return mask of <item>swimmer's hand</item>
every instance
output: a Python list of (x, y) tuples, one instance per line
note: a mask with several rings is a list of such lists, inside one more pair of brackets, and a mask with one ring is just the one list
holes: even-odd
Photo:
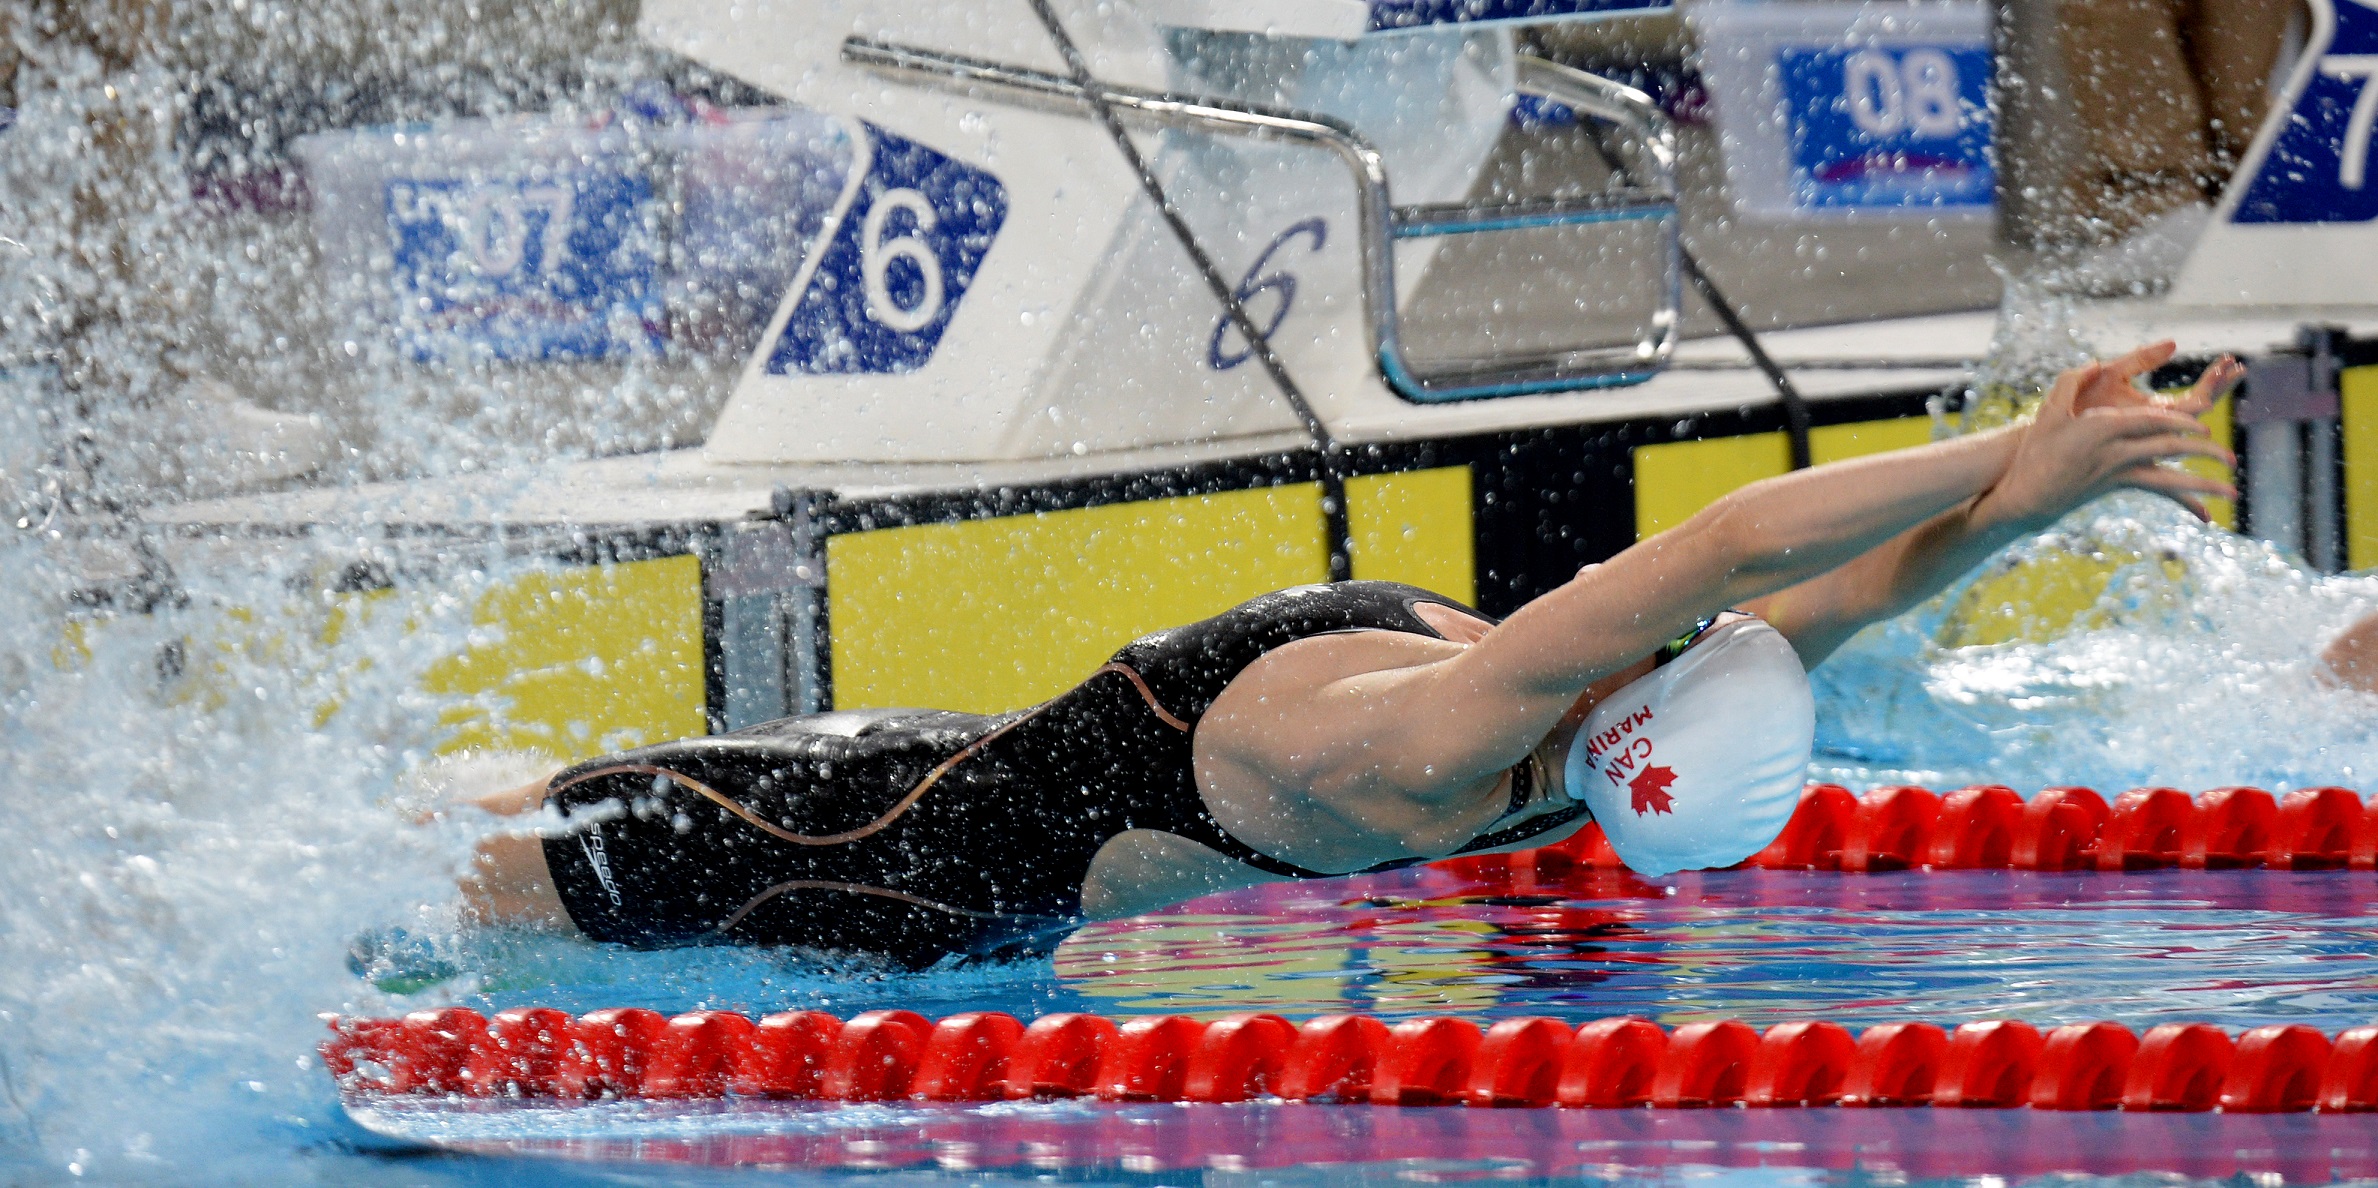
[(2244, 367), (2233, 357), (2224, 355), (2207, 367), (2186, 396), (2170, 400), (2139, 385), (2139, 380), (2170, 361), (2177, 353), (2176, 343), (2168, 339), (2143, 346), (2101, 366), (2095, 379), (2077, 393), (2074, 407), (2082, 411), (2098, 408), (2170, 407), (2183, 409), (2195, 416), (2210, 408), (2244, 375)]
[(2032, 529), (2042, 528), (2089, 500), (2118, 489), (2144, 490), (2172, 498), (2201, 519), (2209, 519), (2202, 498), (2237, 498), (2232, 484), (2159, 464), (2192, 456), (2210, 458), (2234, 468), (2234, 454), (2210, 440), (2209, 430), (2195, 417), (2209, 408), (2243, 372), (2235, 360), (2225, 356), (2211, 365), (2189, 394), (2167, 401), (2137, 387), (2134, 380), (2173, 356), (2174, 344), (2163, 342), (2136, 350), (2110, 363), (2094, 363), (2061, 373), (2026, 427), (2004, 474), (1974, 505), (1977, 517)]

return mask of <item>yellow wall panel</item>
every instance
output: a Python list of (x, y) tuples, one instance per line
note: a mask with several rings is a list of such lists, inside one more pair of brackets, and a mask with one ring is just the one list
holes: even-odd
[(2341, 377), (2342, 399), (2342, 455), (2344, 464), (2348, 567), (2355, 570), (2378, 566), (2378, 365), (2346, 369)]
[(421, 682), (426, 692), (454, 695), (491, 694), (495, 705), (461, 705), (444, 716), (453, 731), (443, 750), (477, 747), (541, 751), (566, 760), (707, 732), (700, 568), (697, 557), (679, 557), (532, 572), (499, 586), (484, 597), (473, 616), (488, 640), (431, 667)]
[[(2122, 548), (2083, 553), (2057, 549), (2024, 555), (2020, 560), (2005, 558), (1966, 587), (1943, 615), (1937, 639), (1947, 647), (1989, 646), (2016, 642), (2045, 643), (2075, 630), (2099, 630), (2113, 621), (2102, 603), (2110, 583), (2127, 568), (2147, 563), (2148, 557)], [(2184, 563), (2164, 558), (2157, 562), (2168, 581), (2147, 591), (2158, 608), (2184, 614), (2175, 596), (2186, 576)]]
[(1394, 581), (1420, 587), (1467, 604), (1476, 603), (1475, 544), (1472, 515), (1472, 474), (1468, 465), (1409, 472), (1354, 477), (1346, 481), (1352, 551), (1352, 573), (1356, 579)]
[[(1638, 540), (1680, 524), (1717, 499), (1751, 482), (1787, 473), (1790, 462), (1789, 440), (1782, 431), (1643, 446), (1633, 450)], [(1907, 417), (1815, 427), (1809, 437), (1811, 461), (1817, 465), (1926, 444), (1933, 440), (1930, 417)]]
[(997, 713), (1040, 701), (1079, 681), (1135, 636), (1208, 616), (1261, 593), (1328, 578), (1318, 484), (1300, 484), (1210, 495), (1125, 503), (1042, 514), (834, 535), (826, 542), (832, 677), (836, 708), (915, 706)]
[[(2235, 448), (2233, 425), (2233, 398), (2225, 397), (2199, 418), (2209, 427), (2213, 440), (2227, 448)], [(2203, 501), (2207, 512), (2215, 524), (2232, 531), (2236, 530), (2236, 508), (2233, 501), (2209, 498)], [(2191, 458), (2181, 463), (2185, 468), (2201, 475), (2227, 481), (2235, 480), (2232, 469), (2210, 459)], [(2174, 389), (2165, 394), (2180, 395), (2186, 389)]]
[(1641, 446), (1632, 451), (1638, 540), (1679, 525), (1706, 506), (1743, 485), (1789, 471), (1790, 447), (1784, 432), (1774, 432)]
[(1811, 460), (1816, 465), (1929, 444), (1933, 439), (1933, 423), (1928, 415), (1813, 427), (1809, 435)]

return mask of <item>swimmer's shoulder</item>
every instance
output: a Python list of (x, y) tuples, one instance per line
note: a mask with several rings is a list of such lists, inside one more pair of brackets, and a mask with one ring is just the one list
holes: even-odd
[(1207, 715), (1224, 717), (1266, 704), (1308, 698), (1339, 682), (1372, 674), (1416, 669), (1455, 657), (1467, 650), (1469, 642), (1391, 629), (1374, 628), (1347, 630), (1303, 638), (1275, 648), (1242, 669), (1215, 700)]

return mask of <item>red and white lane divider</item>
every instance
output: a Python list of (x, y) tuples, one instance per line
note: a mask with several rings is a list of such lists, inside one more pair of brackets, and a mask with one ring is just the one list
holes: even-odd
[(1739, 1021), (1688, 1024), (1670, 1031), (1642, 1018), (1605, 1018), (1577, 1028), (1550, 1018), (1505, 1019), (1485, 1029), (1455, 1017), (1388, 1023), (1361, 1015), (1323, 1016), (1298, 1025), (1274, 1014), (1238, 1014), (1210, 1022), (1158, 1015), (1120, 1023), (1089, 1014), (1048, 1015), (1027, 1026), (1009, 1015), (979, 1011), (932, 1021), (910, 1011), (872, 1011), (845, 1021), (820, 1012), (786, 1012), (755, 1021), (735, 1012), (701, 1011), (668, 1018), (647, 1009), (607, 1009), (576, 1017), (548, 1008), (511, 1008), (490, 1019), (466, 1008), (441, 1008), (394, 1019), (334, 1019), (321, 1056), (347, 1093), (580, 1099), (745, 1097), (855, 1102), (904, 1100), (942, 1102), (1078, 1097), (1117, 1101), (1238, 1102), (1257, 1098), (1390, 1105), (1625, 1107), (1948, 1107), (2235, 1112), (2378, 1111), (2378, 1027), (2356, 1027), (2333, 1038), (2303, 1025), (2260, 1027), (2235, 1037), (2209, 1024), (2163, 1024), (2140, 1035), (2109, 1021), (2039, 1030), (2018, 1020), (1967, 1023), (1951, 1031), (1925, 1023), (1878, 1024), (1857, 1034), (1833, 1022), (1787, 1022), (1760, 1032)]
[[(2192, 797), (2176, 788), (2133, 788), (2109, 804), (2096, 791), (2081, 787), (2051, 787), (2026, 800), (2004, 785), (1979, 785), (1940, 795), (1918, 786), (1882, 787), (1858, 797), (1839, 785), (1819, 784), (1806, 789), (1794, 814), (1774, 843), (1741, 864), (1751, 868), (1869, 872), (1912, 869), (2134, 870), (2160, 868), (2378, 869), (2378, 807), (2348, 788), (2301, 788), (2282, 797), (2251, 787), (2221, 787)], [(1555, 847), (1438, 862), (1437, 868), (1484, 876), (1524, 872), (1551, 878), (1575, 869), (1623, 868), (1599, 827), (1591, 825)]]

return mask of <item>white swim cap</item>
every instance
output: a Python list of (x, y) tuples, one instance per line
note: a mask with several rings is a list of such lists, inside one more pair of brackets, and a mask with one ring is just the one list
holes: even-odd
[(1813, 749), (1814, 707), (1805, 669), (1789, 642), (1767, 622), (1744, 617), (1712, 628), (1678, 658), (1626, 686), (1597, 705), (1568, 750), (1564, 772), (1569, 795), (1587, 804), (1619, 858), (1640, 874), (1659, 876), (1681, 870), (1730, 866), (1758, 852), (1778, 837), (1797, 805)]

